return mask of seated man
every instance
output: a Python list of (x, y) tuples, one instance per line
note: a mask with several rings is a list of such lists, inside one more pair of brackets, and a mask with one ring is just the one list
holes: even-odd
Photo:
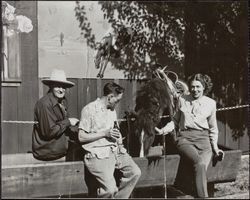
[(55, 160), (63, 157), (67, 154), (69, 137), (77, 139), (77, 135), (78, 129), (76, 126), (79, 120), (75, 118), (69, 118), (67, 111), (67, 102), (65, 96), (65, 92), (67, 88), (74, 86), (74, 83), (66, 80), (66, 76), (64, 71), (56, 69), (52, 71), (50, 79), (45, 79), (41, 81), (45, 84), (49, 86), (49, 92), (44, 96), (36, 103), (34, 111), (34, 121), (38, 121), (38, 123), (34, 124), (32, 136), (32, 152), (35, 159), (46, 161), (51, 160)]
[[(81, 112), (81, 117), (79, 125), (79, 141), (83, 144), (82, 146), (86, 152), (84, 156), (84, 161), (87, 171), (98, 181), (97, 197), (104, 198), (129, 198), (129, 197), (141, 175), (141, 171), (123, 146), (121, 134), (119, 130), (115, 125), (117, 121), (117, 115), (115, 109), (115, 107), (122, 97), (124, 90), (125, 89), (113, 82), (105, 84), (103, 92), (105, 94), (100, 98), (98, 98), (84, 107)], [(121, 175), (120, 183), (118, 185), (114, 176), (114, 174), (116, 168)], [(88, 183), (89, 179), (84, 179), (89, 187)]]

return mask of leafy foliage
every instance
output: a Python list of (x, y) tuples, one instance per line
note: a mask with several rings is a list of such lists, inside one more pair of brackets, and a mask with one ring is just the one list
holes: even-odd
[[(125, 27), (130, 27), (134, 30), (135, 34), (131, 42), (122, 50), (124, 51), (119, 58), (111, 59), (111, 62), (116, 68), (124, 71), (126, 77), (130, 79), (140, 78), (150, 76), (156, 63), (160, 63), (167, 64), (173, 68), (180, 68), (183, 64), (183, 54), (181, 50), (183, 47), (183, 42), (184, 28), (181, 21), (183, 21), (182, 10), (176, 6), (162, 2), (155, 2), (117, 1), (100, 1), (104, 15), (115, 30), (119, 30)], [(80, 26), (86, 38), (88, 43), (92, 48), (96, 48), (96, 42), (94, 36), (92, 35), (90, 26), (85, 15), (86, 13), (84, 6), (80, 6), (79, 2), (76, 3), (76, 16), (80, 23)]]
[[(146, 77), (151, 77), (152, 72), (155, 68), (156, 63), (169, 66), (169, 69), (176, 72), (181, 79), (183, 79), (194, 73), (204, 73), (209, 75), (212, 79), (214, 85), (211, 97), (215, 99), (218, 103), (218, 107), (230, 106), (248, 103), (247, 98), (247, 58), (248, 48), (247, 43), (248, 39), (247, 6), (247, 1), (216, 1), (212, 2), (190, 1), (162, 1), (158, 2), (140, 1), (99, 1), (105, 18), (109, 21), (113, 28), (117, 30), (123, 27), (131, 27), (136, 33), (129, 44), (124, 48), (121, 57), (109, 60), (115, 68), (123, 70), (125, 75), (128, 79), (132, 79)], [(233, 137), (236, 138), (243, 135), (247, 127), (247, 113), (245, 108), (237, 111), (240, 117), (236, 119), (231, 113), (218, 116), (219, 120), (229, 124), (230, 128), (233, 129)], [(80, 23), (80, 26), (89, 46), (95, 49), (96, 41), (86, 15), (85, 7), (80, 5), (82, 3), (76, 2), (76, 16)]]
[[(247, 26), (247, 3), (243, 1), (234, 1), (232, 2), (208, 2), (188, 4), (185, 9), (186, 20), (185, 43), (185, 75), (188, 76), (194, 73), (204, 73), (212, 77), (213, 85), (213, 93), (210, 95), (218, 102), (217, 107), (224, 107), (237, 105), (248, 104), (247, 97)], [(232, 135), (233, 139), (237, 139), (239, 136), (243, 136), (247, 128), (247, 109), (240, 109), (236, 110), (219, 112), (217, 116), (219, 120), (229, 125), (232, 130)]]

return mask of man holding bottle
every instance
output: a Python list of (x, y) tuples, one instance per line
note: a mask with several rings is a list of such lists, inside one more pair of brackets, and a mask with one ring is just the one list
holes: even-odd
[[(84, 156), (84, 163), (91, 176), (95, 178), (98, 184), (96, 194), (100, 198), (129, 198), (129, 197), (141, 175), (141, 171), (123, 146), (121, 133), (118, 128), (114, 126), (117, 121), (117, 115), (115, 109), (116, 106), (122, 98), (125, 89), (113, 82), (108, 82), (103, 89), (103, 96), (90, 103), (83, 108), (81, 112), (81, 117), (79, 127), (79, 140), (82, 144), (83, 148), (86, 152)], [(119, 184), (117, 184), (114, 175), (115, 168), (121, 173)], [(90, 184), (86, 182), (90, 190)]]

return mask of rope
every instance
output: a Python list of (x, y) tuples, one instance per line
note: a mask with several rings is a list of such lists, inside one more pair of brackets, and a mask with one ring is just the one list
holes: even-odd
[[(24, 124), (36, 124), (39, 122), (37, 121), (22, 121), (6, 120), (1, 121), (4, 123), (9, 123)], [(217, 112), (236, 109), (242, 108), (249, 107), (249, 104), (246, 105), (232, 106), (231, 107), (219, 108), (218, 107)], [(129, 120), (127, 119), (117, 119), (118, 122), (123, 122)], [(162, 115), (164, 116), (160, 116), (160, 118), (166, 118), (171, 116), (169, 115)], [(133, 121), (136, 119), (134, 118), (130, 118), (131, 121)]]
[(38, 124), (38, 121), (20, 121), (6, 120), (1, 121), (4, 123), (11, 123), (24, 124)]
[(236, 109), (240, 108), (249, 107), (248, 103), (247, 105), (244, 105), (234, 106), (222, 108), (218, 108), (217, 111), (221, 111), (228, 110)]
[(163, 144), (164, 158), (164, 198), (167, 199), (167, 187), (166, 180), (167, 182), (166, 177), (166, 146), (165, 135), (163, 135)]

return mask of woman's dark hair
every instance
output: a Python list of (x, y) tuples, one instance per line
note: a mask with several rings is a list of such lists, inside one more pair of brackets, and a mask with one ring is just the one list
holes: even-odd
[(206, 95), (211, 91), (213, 84), (210, 77), (208, 75), (204, 75), (199, 73), (197, 74), (191, 75), (188, 79), (188, 83), (189, 87), (191, 83), (193, 81), (200, 81), (204, 88), (204, 95)]
[(105, 84), (103, 90), (104, 96), (106, 96), (112, 93), (116, 95), (123, 93), (124, 93), (125, 89), (119, 85), (113, 82), (109, 82)]

